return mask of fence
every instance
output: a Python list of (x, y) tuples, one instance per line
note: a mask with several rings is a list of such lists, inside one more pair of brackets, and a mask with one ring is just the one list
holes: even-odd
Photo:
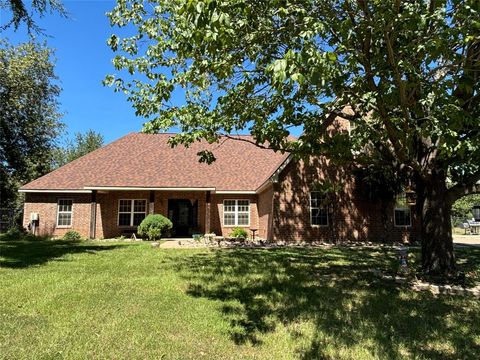
[(0, 233), (5, 232), (11, 228), (15, 225), (17, 211), (15, 209), (7, 208), (0, 208)]

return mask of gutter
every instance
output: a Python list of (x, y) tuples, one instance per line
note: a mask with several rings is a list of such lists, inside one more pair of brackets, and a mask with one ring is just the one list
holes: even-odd
[(21, 193), (92, 193), (92, 190), (82, 190), (74, 189), (76, 190), (56, 189), (19, 189), (18, 192)]
[(99, 186), (87, 186), (83, 189), (92, 190), (100, 190), (107, 191), (111, 190), (116, 191), (114, 190), (121, 191), (139, 191), (143, 190), (146, 191), (150, 190), (165, 191), (215, 191), (215, 187), (121, 187)]
[(260, 193), (266, 189), (270, 184), (277, 183), (279, 174), (281, 173), (292, 160), (293, 157), (290, 153), (287, 157), (280, 165), (272, 174), (261, 186), (256, 189), (255, 193)]

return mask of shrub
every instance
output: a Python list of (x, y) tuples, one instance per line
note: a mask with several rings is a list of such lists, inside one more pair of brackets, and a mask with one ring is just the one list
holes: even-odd
[(19, 227), (12, 227), (3, 235), (3, 239), (6, 240), (20, 240), (25, 237), (26, 233), (24, 229), (20, 229)]
[(170, 230), (172, 229), (173, 225), (171, 221), (163, 215), (157, 214), (149, 215), (142, 221), (137, 230), (139, 235), (145, 236), (150, 240), (154, 240), (160, 238), (164, 235)]
[(82, 238), (80, 234), (77, 231), (71, 230), (67, 232), (66, 232), (63, 237), (63, 240), (72, 241), (80, 241)]
[(465, 220), (470, 219), (474, 216), (471, 211), (474, 205), (480, 205), (480, 194), (471, 194), (473, 195), (468, 195), (459, 199), (453, 204), (452, 209), (452, 225), (457, 226), (465, 222)]
[(245, 229), (238, 227), (234, 228), (233, 227), (231, 234), (230, 232), (230, 237), (235, 238), (241, 238), (246, 239), (248, 235), (247, 231)]
[(202, 239), (203, 235), (198, 233), (194, 233), (196, 234), (192, 234), (192, 238), (196, 241), (200, 241)]

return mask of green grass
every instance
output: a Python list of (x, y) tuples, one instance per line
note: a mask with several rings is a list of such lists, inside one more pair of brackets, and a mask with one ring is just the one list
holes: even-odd
[[(147, 243), (72, 242), (40, 240), (0, 242), (0, 358), (11, 359), (102, 358), (117, 359), (318, 359), (476, 359), (480, 353), (480, 300), (469, 297), (434, 296), (429, 293), (416, 293), (397, 285), (376, 279), (369, 270), (375, 268), (387, 270), (394, 268), (396, 254), (382, 249), (289, 249), (253, 250), (163, 249), (153, 248)], [(459, 261), (466, 270), (479, 272), (480, 268), (480, 249), (466, 249), (458, 253)]]

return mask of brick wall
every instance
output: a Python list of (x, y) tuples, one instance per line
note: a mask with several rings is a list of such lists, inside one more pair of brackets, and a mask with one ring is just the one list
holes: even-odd
[(212, 194), (211, 199), (211, 231), (218, 235), (228, 237), (235, 226), (223, 226), (223, 200), (250, 200), (250, 226), (242, 227), (250, 234), (250, 229), (253, 228), (259, 229), (259, 223), (257, 203), (257, 195), (254, 194), (250, 195), (230, 195)]
[(148, 207), (150, 192), (148, 191), (112, 191), (104, 193), (97, 193), (97, 217), (96, 238), (111, 238), (121, 236), (121, 235), (130, 236), (135, 229), (136, 228), (124, 227), (120, 227), (118, 224), (118, 208), (120, 199), (131, 199), (146, 200), (147, 206), (147, 214), (148, 212)]
[[(37, 234), (60, 237), (69, 230), (76, 230), (84, 237), (90, 237), (91, 201), (91, 194), (45, 194), (27, 193), (24, 206), (24, 224), (26, 228), (30, 220), (30, 212), (38, 212), (40, 220)], [(127, 235), (136, 228), (120, 227), (118, 223), (118, 205), (120, 199), (144, 199), (147, 203), (147, 214), (149, 209), (150, 191), (112, 191), (103, 193), (97, 193), (96, 230), (96, 238), (110, 238), (122, 235)], [(156, 191), (154, 198), (154, 213), (159, 213), (168, 217), (168, 199), (186, 199), (198, 202), (197, 222), (199, 226), (198, 232), (205, 232), (205, 192), (164, 192)], [(58, 199), (73, 199), (72, 226), (67, 228), (58, 228), (56, 224)]]
[[(39, 214), (39, 222), (36, 234), (41, 235), (59, 237), (63, 236), (67, 231), (72, 230), (77, 231), (85, 237), (89, 236), (91, 207), (91, 194), (65, 194), (61, 193), (55, 194), (26, 193), (25, 199), (23, 224), (26, 228), (30, 222), (30, 215), (33, 211)], [(56, 227), (57, 217), (57, 203), (59, 199), (73, 199), (72, 211), (72, 227)]]
[(192, 202), (198, 201), (198, 206), (197, 219), (198, 229), (195, 229), (196, 232), (203, 233), (205, 232), (205, 222), (206, 192), (202, 191), (195, 191), (190, 192), (184, 191), (155, 191), (155, 213), (159, 213), (167, 217), (169, 216), (168, 211), (168, 199), (186, 199)]
[[(277, 241), (320, 241), (331, 242), (354, 241), (378, 241), (387, 242), (412, 240), (418, 237), (418, 222), (412, 210), (412, 227), (408, 228), (395, 227), (393, 221), (394, 203), (390, 202), (385, 205), (380, 201), (366, 199), (361, 193), (352, 175), (347, 173), (338, 167), (330, 165), (328, 160), (322, 157), (312, 158), (308, 160), (292, 161), (280, 174), (278, 183), (274, 183), (273, 200), (273, 239)], [(329, 212), (329, 226), (312, 226), (310, 219), (310, 191), (314, 190), (314, 183), (326, 181), (336, 183), (340, 190), (336, 193)]]
[[(147, 202), (147, 214), (149, 210), (150, 191), (112, 191), (107, 193), (97, 195), (97, 199), (100, 209), (101, 215), (97, 217), (97, 237), (111, 238), (119, 236), (123, 234), (128, 234), (136, 228), (126, 227), (118, 227), (118, 204), (120, 199), (145, 199)], [(206, 193), (202, 191), (195, 192), (171, 191), (154, 191), (154, 204), (153, 213), (157, 214), (161, 214), (168, 217), (168, 199), (186, 199), (192, 201), (198, 201), (197, 223), (199, 232), (204, 232), (205, 226), (205, 207)], [(102, 225), (99, 227), (99, 218)]]
[(271, 185), (258, 195), (258, 216), (259, 220), (258, 233), (257, 233), (259, 237), (270, 240), (272, 236), (272, 219), (273, 221), (272, 212), (273, 200), (274, 192), (273, 185)]

